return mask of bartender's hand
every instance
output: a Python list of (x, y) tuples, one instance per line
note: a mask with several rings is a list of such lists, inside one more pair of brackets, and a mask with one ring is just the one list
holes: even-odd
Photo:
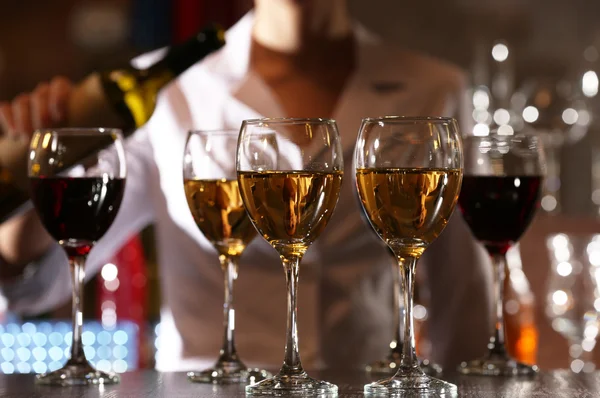
[[(39, 84), (32, 92), (19, 94), (10, 102), (0, 102), (0, 139), (9, 137), (29, 141), (35, 129), (48, 127), (59, 127), (64, 125), (66, 120), (67, 106), (72, 90), (72, 83), (64, 77), (57, 77), (48, 82)], [(34, 210), (30, 210), (22, 215), (16, 216), (0, 225), (0, 280), (6, 280), (20, 275), (27, 264), (41, 257), (49, 248), (53, 241), (42, 225)]]
[(55, 77), (49, 82), (40, 83), (31, 93), (22, 93), (15, 97), (12, 102), (0, 102), (0, 134), (13, 136), (24, 135), (29, 139), (35, 129), (47, 127), (59, 127), (66, 119), (67, 106), (72, 88), (71, 82), (67, 79), (63, 77)]

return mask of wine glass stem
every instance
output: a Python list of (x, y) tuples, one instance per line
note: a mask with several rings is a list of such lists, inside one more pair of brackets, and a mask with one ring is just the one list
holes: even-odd
[(299, 263), (302, 255), (294, 254), (289, 254), (282, 257), (283, 266), (286, 275), (287, 293), (287, 329), (285, 354), (284, 363), (280, 373), (286, 375), (298, 375), (304, 373), (300, 358), (298, 344), (297, 319), (297, 288), (299, 272)]
[(392, 272), (393, 278), (393, 313), (394, 339), (391, 344), (390, 357), (393, 358), (397, 358), (401, 356), (403, 351), (402, 334), (402, 322), (401, 318), (404, 314), (404, 309), (401, 303), (402, 298), (403, 300), (401, 288), (402, 272), (401, 268), (396, 264), (394, 264), (394, 268)]
[(234, 338), (235, 322), (235, 312), (233, 302), (233, 293), (234, 283), (237, 278), (238, 271), (237, 258), (230, 256), (221, 255), (219, 256), (224, 274), (224, 307), (223, 309), (224, 319), (223, 323), (224, 327), (224, 334), (223, 345), (220, 353), (219, 362), (237, 362), (238, 358), (235, 346)]
[(83, 319), (82, 309), (83, 307), (83, 289), (85, 274), (84, 268), (85, 264), (86, 256), (71, 256), (69, 259), (72, 281), (72, 341), (70, 362), (79, 363), (85, 363), (86, 361), (81, 340)]
[(505, 335), (503, 311), (504, 291), (505, 271), (506, 259), (504, 254), (496, 254), (491, 256), (494, 268), (494, 288), (496, 312), (496, 318), (494, 336), (491, 342), (492, 343), (491, 354), (506, 356), (505, 341)]
[(402, 347), (402, 356), (400, 370), (409, 371), (418, 370), (419, 366), (416, 354), (413, 317), (413, 299), (416, 265), (417, 259), (413, 257), (398, 257), (398, 263), (401, 277), (404, 300), (404, 337)]

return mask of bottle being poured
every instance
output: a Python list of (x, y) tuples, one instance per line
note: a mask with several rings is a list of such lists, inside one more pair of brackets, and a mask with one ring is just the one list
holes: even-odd
[[(224, 30), (217, 25), (210, 25), (185, 42), (168, 48), (161, 59), (146, 69), (137, 69), (129, 65), (119, 69), (93, 73), (70, 89), (63, 127), (112, 127), (121, 129), (125, 138), (150, 119), (154, 111), (158, 93), (188, 68), (225, 44)], [(26, 135), (14, 130), (20, 128), (4, 117), (0, 126), (1, 131), (0, 142), (0, 224), (30, 207), (28, 190), (27, 163), (29, 140)], [(65, 170), (74, 164), (102, 149), (96, 140), (82, 144), (81, 149), (71, 153), (62, 161)]]

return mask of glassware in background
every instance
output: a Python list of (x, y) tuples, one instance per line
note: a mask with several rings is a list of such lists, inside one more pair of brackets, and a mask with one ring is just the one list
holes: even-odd
[[(112, 224), (119, 210), (125, 187), (126, 165), (120, 130), (97, 128), (93, 129), (53, 129), (36, 131), (31, 139), (28, 172), (33, 204), (46, 230), (64, 249), (69, 259), (73, 285), (72, 308), (72, 336), (71, 357), (62, 368), (49, 373), (37, 375), (36, 381), (41, 384), (63, 385), (108, 384), (116, 383), (120, 380), (117, 375), (96, 370), (86, 359), (82, 343), (83, 303), (84, 268), (87, 255)], [(81, 153), (81, 149), (91, 146), (107, 148), (92, 154), (65, 171), (63, 164), (72, 159), (72, 153)]]
[[(390, 350), (388, 354), (385, 358), (372, 362), (366, 366), (366, 371), (373, 376), (383, 376), (387, 375), (392, 376), (396, 373), (401, 363), (401, 358), (403, 350), (404, 318), (404, 306), (402, 300), (402, 290), (400, 276), (397, 270), (397, 260), (396, 256), (391, 249), (387, 247), (394, 259), (392, 272), (393, 282), (393, 319), (394, 335), (393, 339), (389, 344)], [(423, 335), (423, 324), (427, 315), (426, 307), (420, 304), (415, 304), (414, 308), (415, 328), (415, 342), (417, 352), (421, 347), (421, 343), (425, 345), (429, 343)], [(427, 359), (419, 359), (421, 368), (426, 375), (435, 376), (440, 376), (442, 372), (441, 366), (432, 362)], [(418, 292), (418, 282), (415, 285), (415, 303), (419, 303)]]
[(521, 87), (514, 94), (512, 100), (513, 108), (518, 119), (518, 123), (525, 129), (532, 129), (542, 141), (545, 153), (546, 171), (546, 177), (542, 186), (541, 207), (543, 211), (549, 214), (559, 214), (565, 210), (561, 196), (565, 194), (562, 177), (565, 173), (562, 163), (563, 151), (584, 138), (591, 122), (591, 113), (581, 92), (562, 69), (551, 70), (547, 65), (544, 70), (537, 70), (535, 78), (527, 79)]
[(365, 394), (385, 395), (412, 394), (426, 395), (431, 394), (443, 395), (456, 393), (456, 385), (425, 375), (416, 357), (413, 317), (413, 304), (416, 263), (431, 242), (435, 240), (444, 229), (456, 205), (461, 184), (462, 172), (462, 155), (461, 142), (456, 121), (450, 118), (429, 118), (384, 117), (363, 120), (359, 133), (355, 150), (356, 183), (362, 206), (373, 228), (394, 253), (398, 263), (397, 274), (402, 283), (405, 310), (403, 348), (397, 372), (391, 377), (365, 385)]
[(547, 246), (551, 262), (551, 271), (547, 287), (546, 314), (551, 321), (553, 329), (567, 339), (569, 344), (570, 368), (575, 373), (595, 371), (595, 365), (592, 358), (592, 352), (595, 346), (600, 326), (600, 235), (578, 235), (561, 233), (552, 235), (547, 238)]
[(465, 374), (488, 375), (531, 375), (537, 372), (537, 367), (519, 362), (510, 357), (505, 346), (504, 297), (506, 257), (507, 250), (518, 241), (529, 225), (539, 205), (539, 195), (543, 178), (544, 160), (541, 145), (536, 135), (526, 135), (504, 136), (494, 133), (484, 137), (470, 136), (464, 138), (465, 165), (463, 182), (459, 203), (463, 216), (475, 238), (485, 247), (493, 263), (495, 276), (494, 285), (496, 309), (496, 317), (494, 334), (491, 338), (487, 354), (481, 359), (461, 363), (459, 371)]
[(195, 382), (220, 384), (233, 383), (255, 383), (271, 375), (263, 369), (248, 369), (239, 358), (235, 346), (234, 334), (235, 326), (235, 314), (233, 298), (234, 283), (238, 276), (238, 261), (246, 247), (256, 237), (256, 231), (247, 215), (240, 196), (235, 165), (235, 160), (239, 131), (223, 130), (214, 131), (193, 131), (189, 133), (184, 153), (183, 172), (185, 194), (190, 211), (199, 229), (216, 250), (224, 275), (224, 297), (223, 316), (224, 334), (223, 343), (218, 360), (212, 368), (188, 373), (188, 378)]
[(337, 204), (343, 173), (343, 156), (339, 133), (335, 121), (326, 119), (298, 119), (281, 118), (247, 120), (243, 122), (238, 143), (237, 156), (238, 181), (243, 202), (252, 222), (263, 238), (280, 254), (286, 277), (288, 297), (287, 302), (287, 333), (284, 362), (278, 374), (261, 382), (246, 387), (246, 393), (261, 395), (283, 395), (287, 394), (312, 396), (337, 393), (337, 386), (327, 382), (312, 379), (302, 367), (298, 347), (297, 316), (297, 298), (298, 278), (301, 259), (312, 243), (316, 240), (327, 224)]

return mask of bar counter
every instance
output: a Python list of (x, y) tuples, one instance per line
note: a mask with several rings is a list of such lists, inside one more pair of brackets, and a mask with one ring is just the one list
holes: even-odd
[[(139, 398), (181, 398), (185, 397), (208, 398), (228, 398), (245, 397), (243, 386), (233, 385), (223, 386), (195, 384), (188, 381), (184, 373), (160, 373), (153, 371), (141, 371), (121, 374), (121, 384), (109, 386), (59, 387), (34, 385), (34, 375), (26, 374), (0, 375), (0, 397), (15, 398)], [(457, 397), (474, 398), (587, 398), (600, 397), (600, 372), (585, 374), (574, 374), (565, 370), (543, 372), (532, 378), (500, 378), (469, 376), (463, 376), (452, 374), (442, 378), (458, 385)], [(363, 397), (363, 385), (370, 381), (364, 373), (355, 371), (336, 371), (308, 372), (312, 376), (336, 383), (339, 387), (338, 398), (354, 398)]]

